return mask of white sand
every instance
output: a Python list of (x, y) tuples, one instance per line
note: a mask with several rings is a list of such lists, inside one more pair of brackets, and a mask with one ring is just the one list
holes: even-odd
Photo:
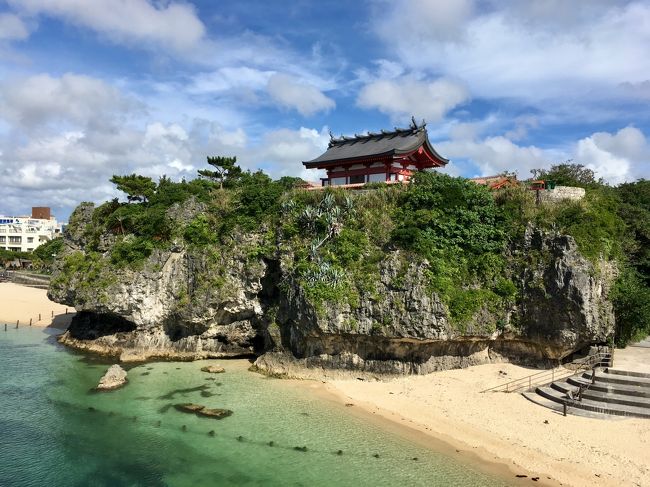
[[(476, 453), (483, 459), (508, 465), (514, 471), (531, 472), (539, 476), (541, 482), (550, 478), (564, 485), (583, 486), (650, 486), (650, 420), (621, 418), (602, 419), (562, 415), (529, 401), (519, 394), (495, 393), (479, 393), (484, 389), (506, 381), (530, 375), (533, 370), (509, 364), (488, 364), (465, 369), (440, 372), (424, 376), (414, 376), (387, 381), (329, 380), (326, 388), (338, 396), (339, 400), (442, 439), (459, 449)], [(503, 378), (499, 371), (507, 372), (507, 379)]]
[[(47, 297), (47, 291), (43, 289), (32, 288), (11, 283), (0, 283), (0, 327), (4, 328), (4, 324), (14, 327), (19, 319), (19, 327), (28, 326), (31, 318), (33, 326), (51, 326), (59, 328), (66, 328), (74, 314), (75, 310), (51, 301)], [(39, 312), (42, 318), (39, 322)], [(66, 309), (69, 310), (66, 316)]]

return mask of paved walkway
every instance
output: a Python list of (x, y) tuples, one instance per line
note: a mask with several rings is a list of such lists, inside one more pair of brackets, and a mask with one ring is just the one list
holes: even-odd
[(615, 350), (613, 368), (624, 370), (648, 373), (650, 373), (650, 336), (640, 342), (628, 346), (624, 349), (620, 350), (619, 349)]

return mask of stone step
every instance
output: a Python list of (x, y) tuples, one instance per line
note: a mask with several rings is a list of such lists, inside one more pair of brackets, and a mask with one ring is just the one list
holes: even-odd
[(628, 371), (609, 367), (604, 371), (609, 374), (626, 376), (630, 377), (634, 377), (645, 378), (650, 379), (650, 374), (641, 372), (633, 371)]
[(562, 404), (567, 401), (569, 412), (573, 409), (580, 409), (605, 414), (624, 416), (650, 418), (650, 410), (643, 407), (630, 406), (618, 404), (604, 403), (585, 398), (581, 401), (569, 401), (565, 394), (551, 387), (539, 387), (535, 390), (538, 394), (547, 399)]
[(630, 395), (624, 395), (608, 393), (588, 389), (583, 391), (582, 398), (610, 404), (618, 404), (643, 408), (647, 409), (650, 414), (650, 398), (629, 396)]
[[(609, 391), (601, 391), (593, 389), (596, 384), (592, 385), (588, 382), (581, 383), (589, 387), (583, 389), (582, 398), (604, 403), (619, 404), (643, 408), (650, 410), (650, 398), (620, 394)], [(565, 394), (570, 391), (575, 395), (580, 387), (568, 381), (559, 381), (551, 384), (552, 388)]]
[[(535, 392), (524, 392), (522, 394), (525, 398), (534, 403), (554, 411), (563, 415), (563, 407), (560, 403), (547, 399)], [(573, 409), (569, 411), (573, 415), (602, 419), (622, 419), (624, 417), (608, 415), (601, 413), (578, 409)]]
[(565, 380), (561, 381), (557, 381), (550, 384), (550, 387), (564, 394), (569, 393), (567, 392), (576, 393), (578, 390), (579, 386), (574, 385), (569, 383)]
[(634, 386), (612, 383), (601, 383), (597, 382), (591, 385), (591, 381), (580, 377), (570, 377), (565, 380), (572, 386), (589, 385), (589, 389), (605, 393), (611, 393), (616, 394), (650, 398), (650, 390), (644, 387)]
[[(596, 382), (602, 383), (623, 384), (621, 385), (638, 386), (644, 388), (650, 388), (650, 378), (639, 377), (614, 374), (610, 374), (603, 370), (598, 370), (596, 373)], [(592, 371), (588, 371), (583, 373), (582, 377), (588, 380), (591, 380)]]

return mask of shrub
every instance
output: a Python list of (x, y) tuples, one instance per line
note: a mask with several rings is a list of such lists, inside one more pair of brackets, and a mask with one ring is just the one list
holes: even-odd
[(631, 268), (624, 268), (617, 280), (610, 295), (613, 304), (616, 321), (616, 332), (615, 337), (617, 346), (623, 347), (632, 342), (650, 335), (650, 289), (643, 282), (638, 272)]
[(201, 246), (217, 243), (217, 237), (212, 226), (205, 215), (198, 215), (186, 226), (183, 235), (185, 241), (192, 245)]
[[(469, 321), (480, 308), (504, 292), (511, 301), (516, 291), (501, 282), (506, 263), (503, 254), (507, 238), (505, 221), (492, 193), (486, 188), (465, 179), (434, 173), (417, 173), (406, 191), (398, 198), (399, 205), (394, 215), (395, 229), (391, 235), (394, 243), (429, 260), (429, 276), (432, 290), (438, 293), (449, 308), (452, 319), (459, 324)], [(490, 288), (498, 286), (499, 293), (492, 292)]]
[(142, 261), (150, 256), (154, 248), (153, 243), (145, 238), (129, 236), (115, 242), (111, 251), (111, 262), (116, 265), (120, 266), (128, 264), (133, 264)]

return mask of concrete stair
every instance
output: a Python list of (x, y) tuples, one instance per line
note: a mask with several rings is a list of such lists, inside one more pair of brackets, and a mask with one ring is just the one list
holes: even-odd
[(5, 280), (8, 280), (16, 284), (20, 284), (26, 286), (43, 289), (49, 288), (50, 276), (22, 271), (10, 271), (5, 274)]
[[(595, 379), (592, 385), (592, 372), (590, 371), (551, 383), (549, 386), (537, 387), (535, 393), (545, 399), (546, 404), (550, 401), (561, 406), (566, 403), (568, 413), (578, 410), (610, 415), (650, 418), (650, 374), (620, 370), (607, 367), (596, 369)], [(579, 402), (577, 398), (579, 387), (583, 387), (582, 398)], [(527, 397), (535, 402), (533, 397)]]
[(636, 343), (629, 345), (632, 347), (650, 348), (650, 337), (646, 337), (646, 338)]

